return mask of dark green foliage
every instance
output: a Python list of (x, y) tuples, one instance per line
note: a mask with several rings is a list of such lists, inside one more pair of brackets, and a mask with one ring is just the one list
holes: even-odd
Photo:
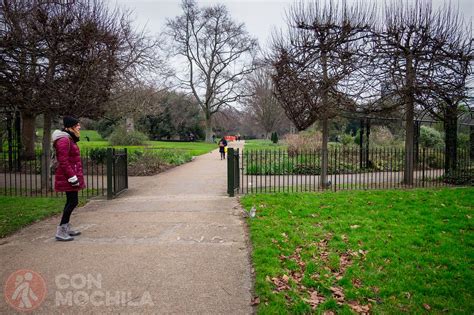
[(100, 135), (104, 139), (109, 137), (114, 130), (117, 124), (117, 121), (108, 119), (102, 119), (96, 122), (94, 127)]
[(107, 148), (92, 148), (88, 153), (90, 160), (97, 163), (105, 163), (107, 158)]
[(204, 131), (201, 125), (201, 117), (198, 105), (186, 96), (175, 92), (171, 92), (162, 98), (160, 105), (162, 109), (158, 114), (151, 114), (141, 117), (137, 122), (137, 129), (148, 135), (151, 140), (164, 140), (179, 137), (180, 140), (195, 140), (204, 138)]
[(449, 184), (455, 185), (474, 186), (474, 170), (472, 169), (468, 171), (456, 172), (454, 172), (446, 174), (443, 178), (444, 182), (448, 183)]
[(271, 135), (271, 141), (275, 144), (277, 144), (279, 139), (278, 140), (278, 136), (277, 132), (273, 132)]
[(114, 132), (110, 135), (109, 140), (112, 146), (113, 145), (143, 145), (145, 141), (149, 140), (148, 139), (146, 135), (138, 131), (127, 132), (124, 127), (119, 127), (114, 130)]
[(420, 131), (420, 144), (422, 147), (431, 148), (442, 148), (444, 143), (443, 137), (441, 133), (435, 129), (427, 126), (421, 126)]

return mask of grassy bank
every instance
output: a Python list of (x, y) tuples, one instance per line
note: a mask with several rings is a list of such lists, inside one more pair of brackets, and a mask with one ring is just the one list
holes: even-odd
[[(65, 203), (65, 198), (57, 198), (53, 197), (49, 198), (45, 197), (20, 197), (0, 196), (0, 237), (4, 237), (30, 224), (38, 221), (55, 214), (61, 213)], [(85, 198), (80, 198), (80, 206), (85, 203)]]
[(457, 188), (459, 189), (340, 192), (336, 193), (252, 195), (242, 198), (241, 202), (248, 211), (254, 204), (257, 209), (257, 217), (249, 220), (253, 250), (252, 256), (256, 274), (255, 288), (259, 313), (317, 313), (329, 310), (339, 313), (368, 312), (379, 314), (441, 312), (464, 314), (474, 313), (473, 232), (474, 188)]

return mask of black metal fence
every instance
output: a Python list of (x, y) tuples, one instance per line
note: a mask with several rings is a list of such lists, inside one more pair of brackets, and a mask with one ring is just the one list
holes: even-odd
[(107, 151), (107, 199), (111, 199), (115, 197), (119, 194), (124, 191), (128, 188), (127, 155), (127, 149), (125, 148), (120, 150), (112, 148), (108, 148)]
[[(5, 149), (0, 155), (0, 195), (18, 196), (49, 197), (62, 196), (62, 193), (54, 192), (54, 176), (46, 163), (45, 158), (41, 151), (37, 150), (35, 158), (27, 160), (22, 159)], [(86, 189), (80, 191), (80, 195), (87, 198), (99, 196), (105, 196), (112, 198), (128, 187), (127, 162), (127, 153), (126, 149), (119, 151), (111, 149), (97, 148), (99, 149), (87, 149), (81, 151), (81, 157), (83, 168), (84, 180), (86, 185)]]
[[(321, 150), (292, 153), (281, 150), (251, 150), (233, 153), (228, 155), (228, 192), (231, 197), (235, 191), (242, 194), (255, 193), (280, 192), (300, 192), (329, 190), (374, 189), (391, 189), (396, 188), (446, 186), (456, 184), (472, 185), (474, 174), (474, 164), (467, 150), (458, 150), (456, 170), (450, 174), (445, 174), (444, 167), (444, 149), (421, 149), (413, 155), (415, 159), (415, 165), (413, 183), (409, 185), (404, 184), (405, 156), (405, 150), (398, 148), (375, 148), (367, 150), (353, 147), (346, 148), (342, 147), (328, 150), (328, 160), (327, 181), (324, 188), (321, 184)], [(237, 178), (238, 184), (232, 184)], [(228, 152), (235, 152), (231, 148)]]

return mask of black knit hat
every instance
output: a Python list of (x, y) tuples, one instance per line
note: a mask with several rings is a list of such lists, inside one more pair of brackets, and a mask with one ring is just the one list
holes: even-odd
[(64, 116), (63, 119), (64, 128), (68, 128), (73, 127), (79, 123), (79, 121), (78, 119), (71, 116)]

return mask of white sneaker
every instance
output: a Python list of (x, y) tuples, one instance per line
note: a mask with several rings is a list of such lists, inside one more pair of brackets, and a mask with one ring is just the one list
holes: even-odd
[(57, 241), (71, 241), (75, 239), (68, 234), (67, 226), (68, 225), (64, 224), (57, 227), (57, 231), (55, 237)]

